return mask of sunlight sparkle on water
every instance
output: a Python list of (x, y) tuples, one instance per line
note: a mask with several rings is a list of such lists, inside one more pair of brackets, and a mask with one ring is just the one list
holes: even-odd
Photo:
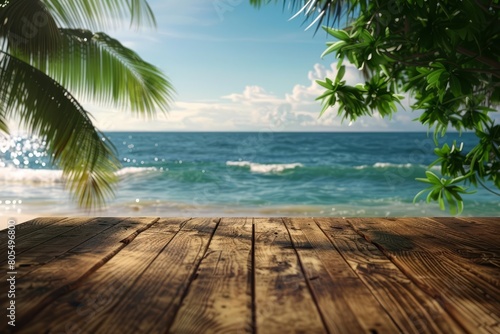
[[(37, 165), (45, 166), (49, 159), (46, 150), (46, 142), (42, 139), (36, 136), (21, 135), (21, 136), (0, 137), (0, 168), (11, 166), (25, 168), (35, 167)], [(32, 161), (33, 157), (37, 160)]]

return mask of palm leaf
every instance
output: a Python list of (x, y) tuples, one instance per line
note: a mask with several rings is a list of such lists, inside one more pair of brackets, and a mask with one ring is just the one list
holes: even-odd
[[(306, 28), (308, 28), (316, 23), (316, 31), (323, 25), (329, 26), (331, 27), (339, 23), (343, 15), (350, 12), (353, 6), (350, 1), (342, 0), (283, 0), (283, 8), (288, 7), (288, 9), (295, 12), (294, 16), (292, 18), (302, 15), (304, 16), (304, 23), (314, 21)], [(250, 0), (251, 4), (258, 8), (270, 2), (270, 0)], [(274, 0), (274, 2), (278, 2), (280, 0)]]
[(0, 119), (17, 117), (26, 129), (45, 138), (49, 149), (52, 154), (53, 163), (62, 169), (66, 184), (78, 201), (81, 206), (92, 208), (100, 206), (104, 203), (105, 199), (113, 194), (112, 184), (117, 181), (114, 173), (119, 167), (115, 149), (93, 125), (89, 114), (66, 89), (44, 73), (19, 59), (0, 50), (0, 110), (2, 114)]
[(7, 133), (9, 132), (8, 126), (6, 120), (4, 119), (3, 112), (2, 113), (0, 108), (0, 133), (2, 132), (6, 134)]
[(54, 19), (44, 4), (38, 0), (27, 1), (23, 0), (5, 2), (3, 6), (0, 6), (0, 38), (2, 38), (2, 50), (13, 49), (17, 49), (29, 54), (44, 53), (50, 53), (58, 47), (60, 36), (59, 29)]
[[(129, 108), (134, 112), (151, 116), (157, 111), (166, 112), (171, 102), (173, 89), (171, 84), (158, 68), (144, 61), (133, 51), (125, 47), (118, 41), (103, 33), (94, 34), (88, 30), (74, 29), (61, 29), (61, 41), (60, 50), (57, 57), (47, 57), (40, 55), (36, 57), (24, 57), (25, 61), (49, 75), (67, 89), (80, 98), (92, 100), (98, 103), (116, 106), (121, 109)], [(14, 54), (19, 57), (23, 57), (22, 54)]]
[[(3, 100), (3, 96), (1, 90), (0, 92), (0, 139), (3, 132), (3, 134), (8, 134), (9, 132), (9, 130), (7, 122), (5, 115), (5, 108), (4, 103), (1, 102)], [(2, 79), (1, 76), (0, 79)], [(0, 73), (1, 75), (1, 71)]]
[[(156, 23), (153, 13), (146, 0), (95, 0), (73, 1), (49, 0), (43, 0), (61, 27), (72, 28), (84, 28), (96, 31), (112, 27), (119, 27), (123, 26), (123, 21), (129, 19), (131, 26), (138, 27), (142, 25), (154, 27)], [(16, 0), (19, 1), (28, 1), (26, 0)]]

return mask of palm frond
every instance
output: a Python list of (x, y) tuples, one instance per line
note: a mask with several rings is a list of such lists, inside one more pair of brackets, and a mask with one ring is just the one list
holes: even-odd
[(0, 113), (0, 133), (2, 133), (2, 132), (6, 134), (10, 132), (9, 131), (7, 123), (3, 115), (3, 113)]
[[(167, 112), (172, 99), (173, 88), (171, 84), (158, 68), (144, 61), (133, 51), (125, 47), (118, 41), (103, 33), (94, 34), (88, 30), (66, 29), (61, 29), (61, 47), (57, 57), (24, 57), (25, 61), (44, 72), (80, 98), (92, 100), (98, 103), (116, 106), (122, 109), (130, 108), (131, 111), (151, 117), (156, 111)], [(16, 56), (23, 57), (23, 54), (16, 54)]]
[(78, 200), (80, 205), (89, 208), (94, 208), (102, 205), (113, 193), (113, 184), (116, 180), (115, 172), (119, 167), (119, 163), (116, 158), (116, 150), (93, 125), (89, 114), (66, 89), (44, 73), (21, 60), (0, 50), (0, 108), (3, 112), (3, 117), (8, 118), (18, 117), (26, 129), (45, 138), (54, 163), (63, 170), (67, 186)]
[(23, 0), (5, 2), (4, 6), (0, 6), (0, 37), (3, 41), (1, 50), (14, 49), (29, 54), (41, 53), (45, 54), (53, 52), (58, 46), (60, 38), (59, 29), (54, 19), (44, 4), (38, 0), (27, 1)]
[[(122, 27), (125, 20), (129, 20), (132, 27), (146, 26), (155, 27), (156, 23), (153, 12), (146, 0), (94, 0), (76, 1), (44, 0), (47, 6), (58, 22), (60, 27), (71, 28), (83, 28), (95, 31), (103, 30), (112, 27)], [(25, 0), (16, 0), (19, 1), (27, 1)]]
[[(283, 0), (283, 9), (287, 9), (295, 13), (291, 18), (295, 18), (302, 15), (304, 18), (303, 24), (311, 22), (307, 28), (307, 29), (316, 24), (316, 33), (320, 27), (324, 25), (331, 27), (339, 24), (344, 14), (347, 14), (352, 11), (353, 5), (351, 1), (345, 0)], [(251, 4), (258, 8), (265, 4), (271, 3), (271, 0), (250, 0)], [(281, 0), (274, 0), (275, 3)]]

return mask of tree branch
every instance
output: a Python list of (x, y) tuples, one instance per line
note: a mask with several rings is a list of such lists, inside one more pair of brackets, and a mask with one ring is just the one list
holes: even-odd
[[(495, 60), (481, 55), (471, 50), (469, 50), (463, 47), (459, 46), (457, 50), (459, 53), (475, 59), (476, 60), (481, 63), (489, 66), (495, 70), (500, 70), (500, 62), (499, 62)], [(498, 74), (493, 73), (495, 76), (500, 78), (500, 75)]]

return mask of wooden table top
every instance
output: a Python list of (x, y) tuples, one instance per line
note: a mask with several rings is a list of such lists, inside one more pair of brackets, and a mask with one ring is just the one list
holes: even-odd
[[(8, 268), (7, 253), (0, 261), (5, 275), (13, 279), (0, 281), (0, 292), (4, 314), (0, 323), (0, 332), (33, 333), (359, 333), (500, 333), (500, 218), (108, 218), (41, 218), (15, 226), (15, 268)], [(15, 300), (15, 327), (9, 326), (8, 307)], [(0, 231), (0, 248), (8, 250), (8, 230)], [(16, 297), (6, 295), (14, 286)]]

